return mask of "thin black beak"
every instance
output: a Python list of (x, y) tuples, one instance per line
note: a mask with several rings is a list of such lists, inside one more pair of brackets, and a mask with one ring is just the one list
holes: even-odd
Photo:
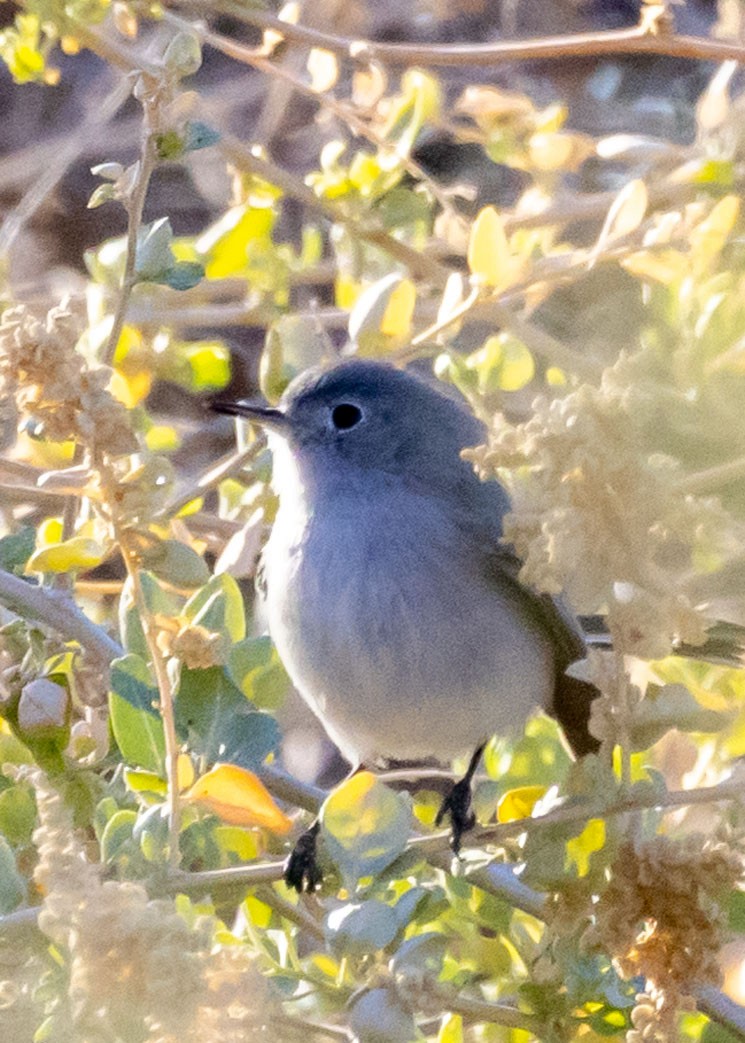
[(217, 400), (210, 403), (210, 409), (215, 412), (238, 417), (278, 431), (286, 431), (289, 425), (289, 421), (286, 414), (280, 410), (271, 407), (240, 401), (229, 402)]

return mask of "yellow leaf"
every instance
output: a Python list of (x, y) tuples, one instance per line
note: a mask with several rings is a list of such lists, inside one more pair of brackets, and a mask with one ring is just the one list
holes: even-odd
[(416, 298), (416, 290), (413, 282), (408, 279), (403, 279), (392, 292), (388, 301), (380, 326), (381, 333), (396, 338), (406, 338), (409, 334)]
[(191, 786), (194, 782), (195, 774), (193, 764), (190, 757), (184, 753), (178, 755), (177, 766), (177, 780), (179, 793)]
[(332, 52), (319, 48), (312, 48), (307, 61), (307, 68), (311, 78), (311, 88), (320, 93), (331, 90), (335, 85), (338, 79), (339, 69), (337, 58)]
[(28, 561), (25, 569), (26, 573), (35, 572), (46, 572), (61, 573), (71, 571), (85, 570), (100, 564), (105, 556), (105, 549), (93, 539), (82, 537), (74, 537), (67, 541), (49, 545), (35, 552)]
[(37, 531), (37, 546), (41, 547), (61, 542), (63, 534), (63, 521), (61, 516), (47, 518), (42, 522)]
[(529, 817), (532, 813), (534, 806), (546, 793), (547, 787), (539, 785), (531, 785), (515, 788), (505, 793), (498, 804), (497, 817), (499, 822), (509, 822)]
[(185, 795), (185, 800), (198, 803), (223, 820), (234, 825), (260, 826), (280, 834), (286, 834), (292, 827), (292, 820), (283, 813), (256, 775), (238, 765), (222, 764), (216, 766), (198, 780)]
[(437, 1037), (437, 1043), (463, 1043), (463, 1033), (462, 1016), (458, 1014), (448, 1013), (443, 1018)]
[(493, 288), (504, 288), (509, 284), (513, 267), (509, 245), (501, 219), (494, 207), (485, 207), (477, 216), (472, 227), (468, 249), (468, 265), (473, 278), (483, 285)]
[(125, 373), (119, 370), (113, 370), (109, 383), (109, 390), (114, 397), (130, 409), (140, 404), (149, 394), (152, 384), (152, 374), (144, 370), (132, 373)]
[(247, 268), (249, 244), (259, 241), (269, 241), (275, 218), (275, 212), (267, 207), (254, 207), (247, 205), (240, 205), (230, 209), (198, 238), (195, 245), (198, 255), (206, 259), (205, 272), (207, 279), (217, 279), (239, 274)]
[(621, 260), (621, 265), (633, 275), (652, 280), (666, 286), (670, 286), (683, 279), (689, 273), (689, 267), (687, 259), (681, 252), (672, 249), (662, 250), (644, 250), (629, 255)]
[(606, 829), (604, 819), (590, 819), (581, 833), (577, 836), (567, 841), (566, 848), (568, 857), (576, 864), (578, 875), (582, 877), (586, 876), (589, 869), (590, 857), (593, 853), (601, 850), (605, 843), (606, 835)]
[(690, 233), (691, 253), (698, 264), (708, 264), (720, 253), (739, 215), (740, 205), (739, 199), (733, 195), (729, 195), (720, 200), (712, 209), (705, 219), (698, 224)]

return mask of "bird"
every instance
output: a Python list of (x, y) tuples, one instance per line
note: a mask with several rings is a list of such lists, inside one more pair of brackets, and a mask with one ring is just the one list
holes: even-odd
[[(590, 709), (598, 690), (566, 670), (587, 655), (581, 625), (562, 600), (521, 583), (521, 561), (504, 538), (503, 521), (510, 508), (509, 494), (497, 480), (482, 481), (461, 452), (486, 441), (486, 427), (465, 404), (418, 374), (383, 361), (352, 357), (331, 365), (309, 369), (291, 382), (276, 407), (242, 401), (213, 403), (214, 409), (264, 426), (273, 458), (272, 481), (280, 505), (262, 556), (261, 579), (269, 632), (293, 684), (352, 766), (421, 761), (449, 763), (462, 754), (472, 753), (467, 773), (444, 799), (437, 821), (450, 816), (454, 851), (474, 819), (470, 806), (471, 781), (486, 743), (494, 733), (515, 732), (538, 706), (557, 720), (575, 756), (596, 752), (600, 745), (589, 729)], [(314, 861), (317, 824), (296, 844), (285, 877), (296, 890), (312, 889), (321, 879)]]

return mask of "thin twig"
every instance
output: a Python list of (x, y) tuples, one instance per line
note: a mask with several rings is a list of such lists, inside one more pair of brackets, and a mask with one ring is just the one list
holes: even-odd
[(125, 320), (132, 291), (137, 281), (136, 268), (138, 238), (141, 226), (146, 195), (156, 160), (155, 140), (151, 132), (145, 127), (140, 157), (137, 163), (137, 172), (131, 194), (126, 204), (128, 219), (126, 238), (126, 252), (124, 272), (108, 339), (101, 356), (103, 361), (110, 365), (113, 360)]
[(706, 493), (719, 489), (724, 485), (741, 480), (745, 477), (745, 457), (738, 458), (682, 477), (676, 484), (675, 489), (680, 492), (693, 494)]
[(263, 441), (257, 440), (245, 449), (227, 454), (220, 460), (206, 471), (195, 481), (189, 484), (188, 488), (182, 489), (166, 506), (156, 513), (155, 518), (171, 517), (176, 514), (192, 501), (203, 496), (226, 478), (237, 473), (254, 461), (264, 447)]
[(318, 940), (325, 941), (325, 934), (323, 925), (310, 914), (305, 906), (299, 904), (295, 905), (280, 895), (269, 885), (259, 885), (255, 891), (255, 896), (261, 901), (268, 905), (283, 918), (288, 920)]
[(134, 599), (138, 612), (159, 694), (159, 710), (163, 723), (165, 746), (165, 761), (168, 790), (167, 796), (169, 833), (168, 855), (171, 868), (176, 869), (180, 861), (180, 836), (181, 806), (178, 781), (178, 763), (180, 751), (176, 729), (173, 691), (165, 659), (157, 641), (157, 631), (149, 609), (142, 585), (139, 557), (136, 550), (132, 545), (126, 531), (122, 531), (115, 525), (115, 532), (129, 576), (132, 582)]
[(440, 998), (444, 1009), (452, 1013), (461, 1015), (469, 1023), (490, 1023), (518, 1029), (538, 1035), (544, 1027), (539, 1018), (523, 1012), (508, 1004), (493, 1002), (476, 997), (458, 995), (454, 996), (450, 990), (428, 980), (425, 991), (426, 1002), (429, 1007), (433, 999)]
[(208, 870), (197, 872), (188, 872), (172, 868), (165, 881), (165, 890), (170, 893), (204, 894), (213, 893), (215, 889), (238, 887), (248, 887), (276, 882), (282, 879), (284, 862), (280, 860), (214, 870)]
[[(489, 43), (410, 44), (389, 43), (349, 38), (288, 22), (256, 7), (248, 7), (220, 0), (212, 5), (214, 11), (228, 14), (240, 21), (265, 29), (273, 29), (285, 39), (328, 50), (358, 63), (373, 61), (392, 66), (485, 66), (524, 60), (559, 60), (572, 57), (595, 57), (615, 54), (653, 54), (700, 60), (745, 62), (745, 48), (742, 44), (668, 32), (651, 33), (647, 28), (637, 25), (631, 28)], [(187, 0), (169, 0), (168, 6), (190, 6)]]

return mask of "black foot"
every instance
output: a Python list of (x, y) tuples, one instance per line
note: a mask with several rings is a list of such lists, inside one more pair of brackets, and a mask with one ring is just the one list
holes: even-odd
[(473, 776), (484, 749), (485, 744), (481, 744), (477, 749), (472, 757), (464, 777), (456, 783), (444, 798), (436, 816), (435, 823), (438, 827), (448, 814), (450, 818), (451, 828), (450, 846), (455, 854), (459, 855), (463, 835), (475, 826), (476, 818), (471, 806)]
[(299, 837), (284, 866), (283, 878), (288, 887), (292, 888), (299, 893), (314, 891), (320, 886), (323, 876), (317, 861), (317, 839), (321, 823), (317, 821)]

